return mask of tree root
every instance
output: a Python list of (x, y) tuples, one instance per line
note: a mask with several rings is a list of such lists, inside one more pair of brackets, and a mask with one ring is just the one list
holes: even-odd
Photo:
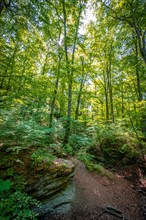
[(123, 213), (114, 207), (113, 207), (109, 205), (108, 204), (105, 208), (103, 207), (99, 207), (104, 211), (97, 217), (100, 218), (100, 216), (104, 214), (105, 213), (109, 213), (107, 214), (113, 215), (124, 220), (128, 220), (129, 219), (125, 218)]

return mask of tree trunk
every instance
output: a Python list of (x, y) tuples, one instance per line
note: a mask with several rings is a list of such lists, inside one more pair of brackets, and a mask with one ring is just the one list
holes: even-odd
[(105, 97), (106, 107), (106, 121), (108, 124), (109, 120), (109, 109), (108, 96), (108, 85), (109, 87), (108, 82), (108, 77), (106, 73), (106, 77), (104, 72), (103, 72), (104, 86)]
[(136, 73), (137, 85), (138, 97), (138, 101), (142, 101), (143, 97), (142, 96), (141, 86), (140, 81), (139, 69), (138, 64), (138, 51), (137, 38), (136, 39), (135, 43), (136, 55)]
[[(109, 90), (110, 106), (110, 110), (112, 123), (114, 123), (114, 116), (113, 101), (113, 92), (112, 77), (111, 62), (111, 56), (112, 56), (110, 52), (109, 55), (109, 59), (107, 69), (108, 73), (107, 74), (108, 76)], [(111, 45), (110, 51), (111, 53), (112, 47)]]
[[(138, 63), (138, 48), (137, 37), (135, 42), (136, 56), (136, 73), (137, 85), (138, 97), (138, 101), (142, 101), (143, 99), (141, 87), (140, 80), (139, 68)], [(142, 131), (145, 136), (146, 136), (146, 117), (145, 110), (142, 109), (141, 112), (142, 110), (141, 126)], [(140, 45), (140, 42), (139, 43)]]
[[(108, 87), (109, 93), (110, 107), (110, 114), (112, 123), (114, 123), (114, 117), (113, 102), (113, 97), (112, 86), (111, 71), (110, 67), (107, 66), (107, 76), (108, 80), (107, 78), (108, 82)], [(110, 65), (109, 63), (108, 65)]]
[(71, 68), (69, 68), (69, 58), (68, 54), (67, 37), (67, 24), (66, 15), (65, 0), (62, 0), (63, 13), (64, 25), (64, 47), (65, 51), (66, 63), (68, 78), (69, 82), (68, 89), (68, 106), (67, 115), (66, 130), (64, 140), (64, 144), (65, 146), (68, 142), (70, 132), (71, 118), (72, 100), (72, 92), (73, 78), (74, 68), (73, 70), (75, 56), (75, 52), (77, 41), (78, 32), (80, 19), (81, 15), (81, 8), (82, 10), (81, 4), (81, 0), (80, 3), (80, 9), (76, 25), (75, 33), (74, 37), (74, 41), (73, 45), (71, 61)]
[(124, 115), (124, 92), (123, 79), (122, 81), (122, 89), (121, 93), (122, 105), (121, 111), (122, 115), (122, 118), (126, 117)]
[(82, 58), (82, 72), (83, 78), (81, 80), (80, 87), (77, 100), (77, 104), (75, 114), (75, 120), (78, 120), (79, 109), (81, 97), (83, 88), (87, 77), (87, 73), (84, 77), (84, 61)]
[(108, 124), (109, 118), (109, 111), (108, 98), (108, 93), (106, 88), (105, 87), (105, 92), (106, 106), (106, 120)]
[(79, 110), (80, 103), (81, 99), (82, 91), (84, 86), (85, 80), (86, 82), (86, 78), (87, 77), (83, 78), (80, 84), (80, 87), (78, 95), (77, 104), (75, 114), (75, 120), (78, 120)]
[(138, 39), (138, 43), (141, 56), (143, 58), (145, 65), (146, 63), (146, 39), (145, 41), (146, 35), (146, 31), (143, 31), (143, 34), (142, 32), (138, 27), (138, 25), (135, 17), (133, 13), (133, 18), (134, 28)]
[(52, 100), (51, 103), (50, 117), (49, 122), (49, 127), (52, 127), (53, 115), (55, 106), (55, 102), (56, 100), (57, 94), (59, 83), (60, 68), (61, 64), (61, 57), (59, 54), (59, 61), (58, 65), (57, 76), (55, 84), (55, 87)]
[(113, 124), (114, 122), (114, 115), (113, 102), (113, 94), (112, 85), (111, 72), (110, 73), (110, 81), (109, 90), (110, 102), (110, 106), (111, 110), (110, 108), (111, 112), (111, 118)]
[(49, 127), (52, 127), (53, 116), (55, 104), (57, 93), (59, 82), (59, 78), (56, 79), (55, 87), (52, 100), (51, 105), (50, 116), (49, 123)]

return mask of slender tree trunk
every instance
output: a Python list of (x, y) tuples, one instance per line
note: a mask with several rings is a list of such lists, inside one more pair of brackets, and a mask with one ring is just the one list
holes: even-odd
[(138, 98), (139, 101), (142, 101), (143, 97), (142, 96), (141, 86), (140, 81), (140, 77), (138, 63), (138, 51), (137, 38), (136, 39), (135, 45), (136, 53), (136, 74), (137, 84)]
[(65, 96), (66, 86), (64, 81), (61, 81), (60, 84), (60, 91), (61, 95), (58, 101), (59, 101), (59, 113), (61, 116), (65, 115), (66, 112), (65, 108), (66, 108), (65, 104), (66, 106), (65, 100)]
[(123, 83), (123, 79), (122, 82), (122, 89), (121, 93), (122, 105), (121, 111), (122, 115), (122, 118), (124, 118), (124, 92)]
[(68, 102), (67, 119), (65, 129), (66, 130), (65, 133), (64, 141), (64, 145), (68, 143), (68, 141), (70, 130), (70, 125), (71, 113), (71, 109), (72, 93), (72, 80), (70, 75), (69, 62), (68, 52), (67, 39), (67, 20), (66, 15), (65, 0), (62, 0), (63, 13), (63, 17), (64, 33), (64, 47), (66, 62), (66, 68), (69, 82), (68, 89)]
[(106, 106), (106, 120), (108, 124), (109, 118), (109, 108), (108, 99), (108, 95), (107, 88), (105, 88), (105, 92)]
[(83, 78), (80, 84), (80, 87), (77, 100), (77, 104), (75, 114), (75, 120), (78, 120), (79, 110), (80, 103), (81, 99), (82, 92), (84, 85), (84, 84), (86, 80), (86, 75), (85, 78)]
[(108, 95), (108, 86), (109, 86), (108, 81), (108, 77), (107, 73), (106, 76), (103, 70), (104, 87), (105, 97), (106, 111), (106, 121), (108, 124), (109, 120), (109, 110)]
[(66, 63), (68, 78), (69, 82), (68, 89), (68, 106), (67, 115), (66, 130), (64, 140), (64, 145), (68, 143), (69, 136), (70, 132), (71, 118), (72, 100), (72, 92), (73, 78), (74, 68), (73, 70), (75, 56), (75, 52), (77, 41), (78, 32), (80, 19), (81, 15), (81, 8), (82, 10), (81, 4), (81, 0), (80, 3), (80, 9), (76, 25), (75, 33), (74, 37), (74, 41), (73, 45), (71, 61), (71, 68), (69, 68), (69, 58), (68, 54), (67, 39), (67, 20), (66, 15), (65, 0), (62, 0), (63, 11), (64, 23), (64, 47), (65, 51)]
[[(141, 41), (141, 38), (140, 40), (138, 36), (135, 41), (136, 58), (136, 73), (137, 87), (138, 97), (138, 101), (142, 101), (143, 99), (141, 86), (140, 79), (139, 69), (138, 62), (138, 41), (139, 43), (139, 47), (143, 44), (139, 41)], [(141, 123), (141, 127), (142, 131), (146, 137), (146, 114), (144, 110), (143, 109), (141, 110), (142, 114), (141, 112), (142, 116)], [(146, 64), (146, 59), (145, 62)], [(146, 51), (146, 48), (145, 49)]]
[(55, 84), (55, 87), (52, 100), (51, 103), (50, 117), (49, 122), (49, 126), (52, 127), (53, 115), (55, 106), (55, 102), (56, 100), (57, 94), (59, 83), (60, 70), (61, 62), (61, 57), (59, 54), (59, 61), (58, 65), (57, 76)]
[(133, 16), (133, 27), (135, 30), (136, 36), (137, 34), (138, 44), (141, 56), (143, 58), (145, 65), (146, 63), (146, 38), (145, 40), (146, 36), (146, 30), (143, 31), (143, 33), (139, 26), (138, 22), (135, 16), (135, 13), (132, 7), (131, 9)]
[(87, 77), (87, 73), (84, 77), (84, 60), (82, 60), (82, 72), (83, 78), (81, 80), (80, 87), (77, 100), (77, 104), (75, 114), (75, 120), (78, 120), (79, 109), (81, 97), (83, 88)]
[(59, 82), (59, 78), (57, 78), (55, 83), (55, 87), (52, 100), (51, 104), (50, 117), (49, 122), (49, 126), (52, 127), (53, 116), (55, 104), (57, 93)]
[[(111, 70), (112, 72), (111, 67), (111, 54), (109, 54), (109, 60), (107, 68), (107, 72), (109, 72), (107, 74), (108, 76), (109, 90), (110, 106), (111, 117), (112, 123), (114, 123), (114, 116), (113, 101), (113, 91), (112, 78), (112, 74)], [(111, 48), (112, 50), (112, 47)]]
[(113, 93), (112, 86), (111, 75), (111, 71), (110, 73), (110, 83), (109, 90), (110, 102), (111, 114), (111, 118), (113, 124), (114, 122), (114, 115), (113, 102)]
[(111, 119), (112, 123), (114, 123), (113, 108), (113, 103), (112, 92), (111, 77), (111, 73), (108, 66), (110, 64), (107, 64), (107, 76), (108, 86), (109, 100), (110, 115), (110, 121)]

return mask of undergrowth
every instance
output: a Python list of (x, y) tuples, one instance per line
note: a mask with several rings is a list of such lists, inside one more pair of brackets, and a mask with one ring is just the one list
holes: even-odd
[[(48, 117), (44, 114), (40, 117), (33, 116), (28, 112), (24, 115), (18, 108), (17, 110), (1, 112), (0, 123), (0, 148), (1, 152), (0, 159), (0, 165), (2, 169), (0, 173), (0, 177), (7, 188), (1, 189), (1, 196), (0, 209), (2, 210), (1, 215), (8, 219), (10, 215), (15, 219), (20, 219), (35, 218), (31, 208), (32, 205), (37, 205), (36, 201), (26, 195), (23, 190), (25, 183), (25, 172), (29, 169), (34, 169), (35, 165), (43, 166), (45, 160), (49, 166), (56, 157), (60, 157), (65, 158), (69, 156), (76, 157), (85, 163), (86, 167), (91, 171), (95, 171), (101, 175), (112, 176), (104, 167), (107, 166), (114, 166), (119, 162), (124, 165), (126, 165), (138, 162), (139, 160), (145, 152), (145, 143), (139, 140), (133, 130), (131, 130), (118, 124), (96, 125), (92, 127), (87, 127), (82, 123), (72, 120), (71, 123), (71, 130), (68, 143), (64, 147), (63, 140), (65, 134), (65, 130), (64, 126), (66, 118), (54, 119), (51, 129), (47, 121)], [(11, 183), (14, 186), (12, 191)]]
[(105, 159), (103, 161), (108, 163), (115, 164), (120, 160), (123, 164), (136, 163), (142, 156), (145, 147), (143, 143), (138, 140), (136, 135), (133, 130), (123, 127), (118, 124), (107, 124), (109, 125), (99, 126), (95, 126), (95, 136), (94, 136), (96, 144), (96, 147), (91, 147), (89, 151), (92, 152), (97, 156), (97, 158), (101, 156), (101, 157)]
[(13, 186), (12, 182), (9, 180), (0, 180), (0, 219), (3, 220), (7, 220), (14, 219), (18, 220), (27, 219), (36, 219), (37, 215), (36, 214), (32, 209), (33, 206), (35, 206), (39, 207), (40, 205), (40, 204), (36, 199), (32, 199), (32, 197), (27, 195), (27, 194), (19, 190), (16, 190)]

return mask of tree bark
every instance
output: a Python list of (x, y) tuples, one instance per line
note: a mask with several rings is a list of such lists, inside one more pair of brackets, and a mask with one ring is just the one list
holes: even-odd
[(64, 21), (64, 47), (65, 51), (66, 63), (68, 78), (69, 82), (68, 87), (68, 106), (67, 115), (66, 130), (64, 140), (64, 144), (65, 146), (68, 142), (70, 132), (71, 118), (72, 100), (72, 92), (73, 78), (74, 68), (73, 70), (75, 56), (75, 52), (77, 41), (77, 37), (78, 33), (79, 25), (81, 14), (81, 8), (82, 10), (81, 4), (81, 0), (80, 3), (80, 9), (76, 25), (75, 33), (74, 37), (74, 41), (73, 45), (71, 61), (71, 68), (69, 68), (69, 58), (68, 54), (67, 37), (67, 22), (66, 13), (65, 2), (66, 1), (62, 0), (63, 13)]
[(136, 57), (136, 73), (137, 87), (138, 97), (138, 101), (142, 101), (143, 97), (142, 96), (142, 92), (141, 88), (140, 77), (138, 63), (138, 51), (137, 38), (136, 39), (135, 43)]
[(113, 93), (112, 82), (112, 78), (111, 69), (109, 72), (109, 89), (110, 103), (111, 117), (112, 123), (114, 123), (114, 115), (113, 102)]
[(124, 86), (123, 81), (122, 79), (122, 89), (121, 93), (122, 105), (121, 107), (123, 108), (121, 108), (122, 118), (126, 117), (124, 115), (124, 88), (123, 84)]
[(108, 79), (107, 81), (108, 78), (106, 73), (106, 76), (103, 70), (104, 87), (105, 98), (106, 110), (106, 114), (105, 112), (106, 116), (106, 121), (108, 124), (109, 120), (109, 108), (108, 93)]
[(110, 56), (112, 55), (109, 54), (109, 60), (107, 64), (107, 68), (106, 72), (107, 70), (107, 75), (108, 87), (109, 93), (110, 107), (110, 114), (112, 123), (114, 123), (114, 116), (113, 101), (113, 93), (112, 84), (112, 80), (111, 65), (111, 57)]
[(56, 100), (57, 94), (59, 83), (60, 70), (61, 62), (61, 57), (59, 54), (59, 61), (58, 65), (57, 76), (55, 84), (55, 87), (52, 100), (51, 103), (50, 117), (49, 122), (49, 126), (52, 127), (53, 115), (55, 106), (55, 102)]
[(81, 80), (80, 87), (77, 100), (77, 104), (75, 114), (75, 120), (78, 120), (79, 110), (80, 102), (83, 88), (87, 77), (87, 73), (84, 77), (84, 60), (82, 60), (82, 72), (83, 78)]
[(68, 142), (68, 141), (70, 130), (70, 125), (71, 113), (71, 109), (72, 93), (72, 80), (70, 76), (69, 61), (68, 53), (67, 38), (67, 20), (65, 4), (65, 0), (62, 0), (63, 16), (64, 33), (64, 47), (66, 62), (66, 66), (69, 83), (68, 88), (68, 101), (67, 118), (65, 127), (65, 131), (64, 144), (65, 146)]
[(55, 83), (55, 87), (52, 100), (51, 105), (50, 116), (49, 123), (49, 127), (52, 127), (53, 116), (55, 104), (57, 94), (59, 82), (59, 78), (57, 78)]

